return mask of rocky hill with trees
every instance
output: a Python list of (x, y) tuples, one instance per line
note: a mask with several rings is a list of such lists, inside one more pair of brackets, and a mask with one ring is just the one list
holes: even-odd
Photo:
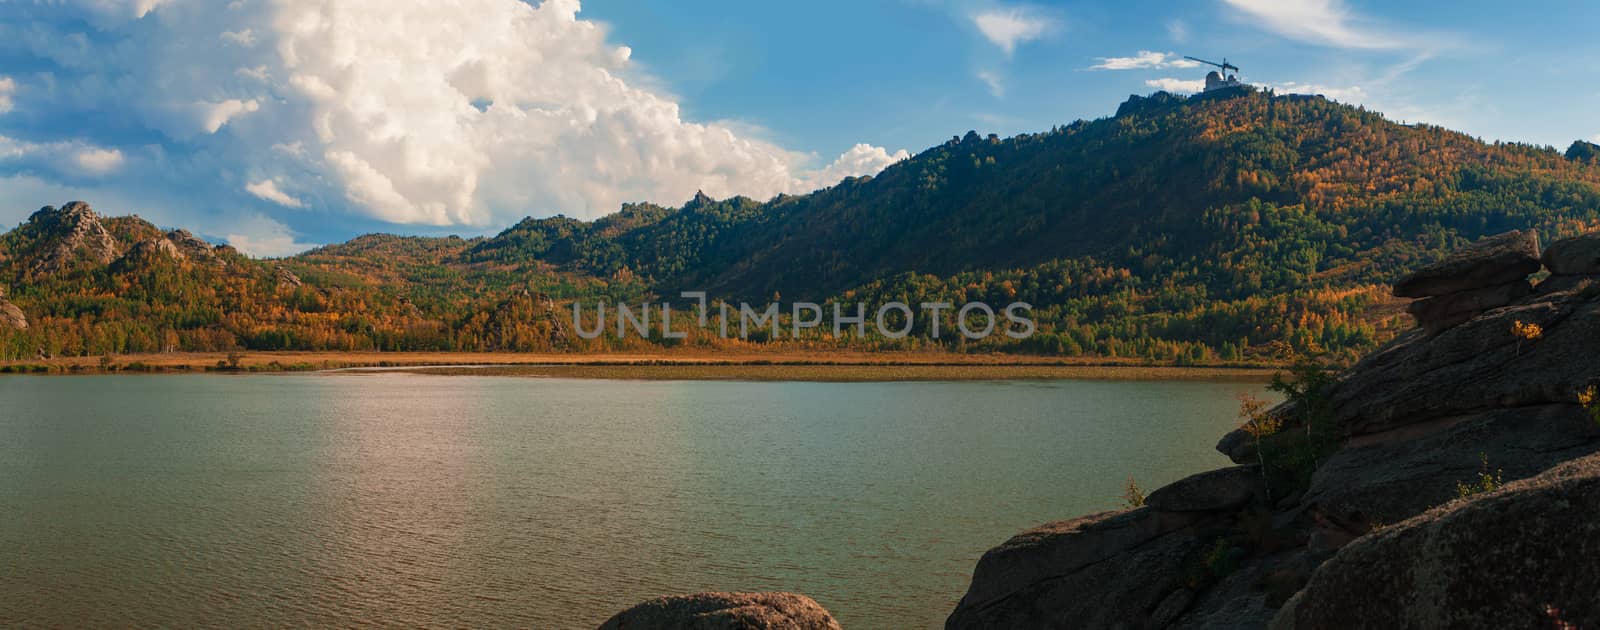
[[(101, 217), (80, 203), (41, 211), (0, 239), (0, 284), (29, 326), (0, 325), (0, 360), (172, 350), (425, 350), (596, 351), (679, 342), (671, 340), (580, 339), (555, 335), (546, 319), (490, 322), (491, 312), (522, 294), (547, 297), (564, 309), (570, 300), (637, 300), (697, 289), (727, 300), (828, 302), (1021, 301), (1033, 304), (1039, 332), (1026, 340), (933, 338), (924, 324), (906, 338), (761, 340), (776, 345), (1138, 358), (1175, 363), (1287, 361), (1311, 355), (1349, 362), (1406, 329), (1405, 302), (1384, 289), (1402, 273), (1487, 234), (1526, 229), (1550, 241), (1600, 226), (1600, 167), (1587, 143), (1576, 143), (1564, 154), (1551, 147), (1486, 142), (1433, 126), (1396, 124), (1373, 112), (1313, 97), (1241, 92), (1229, 98), (1186, 98), (1159, 93), (1130, 99), (1115, 116), (1002, 139), (968, 132), (867, 178), (853, 178), (814, 193), (768, 200), (695, 198), (677, 208), (638, 202), (592, 222), (562, 217), (527, 219), (494, 236), (468, 239), (369, 235), (279, 260), (254, 260), (133, 217)], [(684, 342), (715, 350), (726, 343), (703, 335)]]

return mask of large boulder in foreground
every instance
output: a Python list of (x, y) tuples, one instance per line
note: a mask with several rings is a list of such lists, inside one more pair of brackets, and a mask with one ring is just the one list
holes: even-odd
[(1554, 274), (1561, 275), (1600, 274), (1600, 231), (1572, 238), (1565, 239), (1552, 243), (1544, 253), (1543, 258), (1544, 265)]
[(1158, 511), (1177, 512), (1198, 512), (1227, 510), (1240, 507), (1263, 495), (1263, 485), (1259, 468), (1255, 466), (1238, 466), (1199, 473), (1160, 488), (1150, 494), (1144, 504)]
[(799, 594), (782, 592), (738, 593), (720, 592), (708, 592), (686, 595), (662, 597), (641, 603), (612, 617), (600, 626), (601, 630), (839, 630), (840, 626), (827, 610), (811, 598)]
[(1363, 628), (1585, 628), (1600, 627), (1600, 518), (1600, 461), (1600, 455), (1573, 460), (1531, 478), (1508, 484), (1497, 491), (1456, 501), (1352, 542), (1319, 567), (1305, 587), (1281, 609), (1271, 625), (1274, 629)]
[[(1590, 278), (1553, 276), (1540, 284), (1534, 294), (1513, 304), (1484, 314), (1433, 337), (1411, 331), (1364, 358), (1337, 382), (1330, 394), (1340, 428), (1348, 435), (1380, 433), (1399, 427), (1499, 409), (1576, 402), (1576, 394), (1600, 376), (1600, 312), (1600, 281)], [(1532, 338), (1517, 331), (1531, 324), (1541, 331)]]
[(1434, 264), (1407, 275), (1394, 286), (1394, 295), (1398, 297), (1424, 298), (1505, 285), (1525, 278), (1541, 269), (1539, 244), (1537, 233), (1530, 231), (1513, 231), (1482, 239)]
[(1505, 306), (1532, 293), (1533, 285), (1524, 278), (1507, 284), (1463, 291), (1414, 301), (1406, 308), (1428, 335), (1436, 335), (1450, 328), (1468, 321), (1489, 310)]
[(1210, 538), (1205, 535), (1209, 523), (1202, 513), (1171, 513), (1144, 507), (1126, 511), (1101, 513), (1047, 524), (1021, 533), (985, 553), (975, 569), (969, 589), (945, 624), (947, 629), (1130, 627), (1161, 627), (1173, 621), (1186, 608), (1192, 595), (1186, 587), (1186, 564)]
[(1576, 403), (1508, 407), (1454, 417), (1357, 438), (1329, 458), (1316, 471), (1302, 502), (1342, 524), (1396, 523), (1456, 498), (1457, 484), (1475, 480), (1486, 464), (1508, 480), (1534, 476), (1564, 462), (1600, 451), (1600, 426)]

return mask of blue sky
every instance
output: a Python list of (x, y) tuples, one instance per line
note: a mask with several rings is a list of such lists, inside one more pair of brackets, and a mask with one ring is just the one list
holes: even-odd
[[(1600, 134), (1600, 40), (1600, 3), (1572, 2), (1539, 3), (1461, 2), (1445, 10), (1440, 3), (1366, 2), (1321, 3), (1326, 13), (1306, 12), (1312, 27), (1336, 15), (1345, 25), (1320, 32), (1249, 11), (1247, 2), (1057, 2), (1022, 4), (946, 1), (812, 2), (802, 11), (772, 3), (624, 0), (586, 4), (585, 14), (611, 24), (615, 38), (634, 47), (635, 57), (681, 96), (690, 114), (705, 119), (739, 119), (770, 129), (778, 139), (825, 154), (859, 141), (914, 150), (970, 128), (1006, 134), (1039, 130), (1074, 119), (1108, 116), (1128, 94), (1154, 91), (1145, 81), (1167, 78), (1198, 80), (1206, 69), (1148, 68), (1115, 72), (1087, 70), (1107, 57), (1133, 57), (1145, 50), (1234, 62), (1251, 82), (1328, 92), (1346, 101), (1367, 103), (1408, 119), (1436, 122), (1490, 139), (1567, 146), (1572, 140)], [(1019, 43), (1010, 57), (974, 26), (973, 15), (1020, 8), (1054, 25), (1040, 38)], [(998, 95), (978, 75), (985, 72), (1002, 81)], [(1295, 4), (1263, 1), (1264, 6)]]
[(279, 255), (368, 232), (489, 234), (526, 215), (599, 216), (627, 200), (679, 204), (700, 188), (716, 196), (805, 192), (848, 175), (866, 174), (969, 129), (1008, 135), (1110, 114), (1129, 94), (1192, 89), (1207, 69), (1181, 61), (1183, 54), (1233, 61), (1248, 82), (1365, 105), (1400, 120), (1431, 122), (1489, 139), (1566, 146), (1575, 139), (1600, 139), (1600, 47), (1591, 31), (1600, 21), (1600, 3), (1411, 3), (1320, 0), (1212, 0), (1192, 3), (903, 0), (786, 3), (637, 0), (459, 0), (458, 7), (422, 0), (83, 0), (0, 3), (0, 222), (13, 226), (38, 206), (82, 198), (110, 214), (137, 213), (164, 226), (183, 226), (258, 255)]

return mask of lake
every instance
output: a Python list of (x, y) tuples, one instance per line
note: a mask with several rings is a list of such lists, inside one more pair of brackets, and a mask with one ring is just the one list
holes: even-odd
[(348, 373), (234, 376), (220, 375), (0, 376), (0, 626), (344, 626), (357, 625), (591, 628), (616, 612), (655, 595), (711, 590), (790, 590), (813, 596), (850, 628), (939, 626), (964, 591), (979, 555), (1019, 531), (1040, 523), (1117, 507), (1129, 475), (1148, 490), (1191, 473), (1229, 464), (1212, 446), (1237, 420), (1235, 394), (1262, 386), (1237, 382), (1031, 381), (862, 383), (623, 381)]

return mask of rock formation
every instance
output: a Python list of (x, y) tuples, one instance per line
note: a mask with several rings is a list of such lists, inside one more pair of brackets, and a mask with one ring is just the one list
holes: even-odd
[(1594, 233), (1560, 241), (1551, 245), (1543, 254), (1543, 262), (1553, 275), (1587, 275), (1600, 274), (1600, 233)]
[(201, 261), (209, 261), (217, 258), (217, 250), (207, 242), (196, 237), (186, 230), (176, 229), (166, 233), (165, 239), (170, 242), (187, 257)]
[(1436, 264), (1416, 271), (1400, 280), (1394, 287), (1396, 297), (1424, 298), (1412, 303), (1408, 309), (1428, 334), (1435, 334), (1471, 319), (1487, 310), (1507, 305), (1531, 292), (1527, 277), (1539, 270), (1541, 265), (1537, 233), (1518, 231), (1484, 239)]
[(612, 617), (600, 626), (601, 630), (837, 630), (841, 627), (824, 608), (809, 597), (785, 592), (750, 593), (731, 593), (712, 592), (657, 598), (641, 603)]
[(173, 243), (165, 238), (153, 238), (135, 243), (118, 262), (127, 265), (149, 264), (161, 260), (183, 261), (189, 257)]
[(120, 255), (120, 246), (86, 202), (73, 201), (58, 209), (47, 206), (34, 213), (28, 220), (46, 240), (40, 244), (37, 257), (31, 268), (33, 273), (48, 274), (59, 273), (71, 267), (80, 260), (88, 260), (101, 264), (108, 264)]
[(302, 280), (289, 269), (281, 265), (277, 265), (274, 272), (277, 280), (277, 284), (278, 288), (294, 289), (303, 286)]
[(26, 329), (28, 325), (27, 319), (21, 309), (9, 301), (4, 288), (0, 286), (0, 329)]
[[(1594, 594), (1600, 581), (1600, 547), (1591, 522), (1600, 502), (1600, 347), (1600, 234), (1553, 242), (1543, 259), (1553, 273), (1534, 287), (1527, 278), (1541, 267), (1536, 236), (1515, 232), (1484, 240), (1399, 282), (1395, 294), (1425, 298), (1412, 307), (1423, 328), (1406, 333), (1341, 374), (1266, 413), (1283, 427), (1259, 438), (1241, 429), (1223, 437), (1217, 448), (1242, 466), (1194, 475), (1152, 492), (1142, 507), (1042, 525), (1011, 539), (982, 556), (967, 593), (947, 621), (947, 628), (1062, 627), (1085, 628), (1260, 628), (1443, 627), (1559, 627), (1555, 621), (1600, 626)], [(1462, 501), (1462, 487), (1492, 473), (1491, 479), (1524, 480)]]
[(1600, 626), (1600, 571), (1600, 520), (1600, 455), (1591, 455), (1558, 466), (1534, 477), (1508, 484), (1499, 490), (1458, 500), (1354, 541), (1320, 567), (1307, 586), (1280, 610), (1270, 626), (1276, 629), (1388, 627), (1429, 628), (1481, 627), (1494, 628), (1586, 628)]

